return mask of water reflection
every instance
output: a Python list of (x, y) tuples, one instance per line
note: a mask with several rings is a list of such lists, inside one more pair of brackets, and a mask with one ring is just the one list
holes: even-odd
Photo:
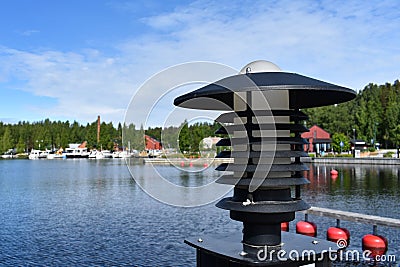
[[(310, 194), (317, 194), (322, 191), (326, 192), (333, 195), (339, 193), (345, 195), (352, 195), (356, 193), (359, 195), (366, 195), (370, 196), (381, 195), (400, 195), (400, 186), (399, 182), (400, 176), (400, 169), (396, 166), (381, 167), (373, 166), (366, 166), (360, 165), (356, 166), (346, 165), (311, 165), (309, 173), (304, 173), (311, 183), (305, 187)], [(337, 177), (330, 174), (331, 169), (336, 169), (339, 173)]]
[[(312, 205), (330, 207), (336, 207), (338, 202), (342, 205), (338, 208), (353, 211), (365, 210), (365, 213), (379, 213), (377, 215), (400, 218), (399, 212), (392, 214), (393, 208), (400, 210), (398, 203), (400, 199), (399, 166), (378, 166), (356, 165), (317, 165), (310, 165), (310, 171), (304, 175), (310, 179), (310, 184), (304, 187), (304, 191), (303, 195)], [(331, 169), (336, 169), (339, 173), (336, 178), (330, 174)]]
[[(194, 208), (180, 208), (168, 206), (155, 200), (143, 192), (132, 178), (123, 160), (81, 160), (39, 161), (17, 160), (15, 161), (0, 161), (0, 203), (1, 217), (0, 238), (2, 242), (0, 249), (0, 265), (11, 266), (124, 266), (196, 266), (195, 251), (182, 243), (185, 238), (206, 233), (222, 233), (242, 230), (242, 225), (238, 222), (230, 220), (228, 211), (216, 208), (213, 204)], [(311, 183), (303, 188), (303, 198), (311, 205), (396, 218), (400, 218), (400, 191), (399, 180), (400, 172), (398, 167), (381, 167), (338, 165), (311, 165), (308, 175)], [(185, 172), (166, 166), (157, 166), (157, 170), (162, 173), (175, 184), (187, 187), (201, 186), (215, 180), (221, 173), (210, 168), (203, 172)], [(132, 161), (130, 170), (140, 181), (148, 185), (162, 186), (154, 182), (152, 167)], [(399, 256), (400, 229), (378, 227), (380, 232), (389, 238), (389, 252)], [(371, 226), (354, 223), (342, 222), (343, 226), (352, 231), (352, 243), (359, 246), (362, 236), (372, 230)], [(335, 220), (321, 217), (311, 218), (317, 223), (320, 230), (319, 238), (325, 238), (325, 229), (335, 224)], [(179, 196), (186, 201), (200, 197), (186, 192)], [(340, 172), (335, 180), (329, 175), (332, 167)], [(292, 231), (295, 223), (291, 222)]]

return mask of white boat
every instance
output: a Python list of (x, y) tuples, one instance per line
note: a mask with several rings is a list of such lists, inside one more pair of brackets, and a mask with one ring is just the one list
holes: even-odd
[(61, 159), (65, 158), (65, 155), (60, 155), (53, 153), (51, 153), (47, 155), (47, 159)]
[(66, 149), (65, 157), (68, 158), (87, 158), (89, 157), (89, 153), (87, 148), (86, 147), (87, 142), (86, 141), (81, 144), (69, 144), (69, 148)]
[(102, 152), (104, 156), (104, 158), (112, 158), (112, 154), (111, 151), (107, 150), (102, 150)]
[(46, 150), (44, 151), (40, 151), (38, 158), (41, 159), (46, 159), (47, 157), (50, 153), (50, 151)]
[(1, 157), (4, 159), (9, 159), (18, 157), (16, 155), (8, 154), (3, 154)]
[(153, 158), (158, 157), (162, 155), (162, 150), (148, 150), (148, 156), (149, 158)]
[(120, 152), (119, 155), (120, 158), (128, 158), (133, 156), (133, 154), (128, 152), (128, 151), (125, 150), (125, 151)]
[(8, 159), (17, 158), (17, 156), (14, 149), (9, 149), (7, 152), (2, 155), (3, 160), (4, 159)]
[(96, 157), (96, 159), (111, 158), (112, 158), (112, 153), (108, 150), (104, 150), (97, 152)]
[(61, 159), (65, 158), (65, 154), (63, 154), (63, 150), (61, 147), (60, 149), (54, 152), (54, 151), (49, 153), (47, 156), (47, 159)]
[(112, 158), (121, 158), (120, 153), (119, 151), (114, 151), (112, 154)]
[(96, 159), (96, 157), (99, 152), (100, 151), (95, 150), (97, 149), (92, 149), (89, 154), (88, 158), (92, 159)]
[(96, 154), (95, 158), (98, 159), (103, 159), (104, 157), (103, 153), (100, 151), (99, 150)]
[(40, 150), (32, 149), (28, 157), (30, 159), (39, 159), (39, 155), (40, 155), (42, 151)]
[(132, 158), (133, 157), (139, 157), (139, 151), (136, 150), (132, 150), (130, 154)]
[(87, 148), (67, 148), (66, 150), (65, 157), (68, 158), (88, 158), (89, 154), (89, 151), (88, 153)]

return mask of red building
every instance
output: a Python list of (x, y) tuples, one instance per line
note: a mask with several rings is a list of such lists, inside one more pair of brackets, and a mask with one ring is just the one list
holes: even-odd
[(148, 150), (161, 150), (162, 148), (162, 144), (160, 142), (153, 138), (147, 135), (145, 135), (145, 149)]
[(305, 132), (300, 136), (305, 139), (309, 142), (309, 144), (305, 146), (305, 151), (310, 152), (316, 152), (317, 154), (321, 154), (322, 152), (326, 152), (331, 150), (330, 146), (332, 141), (329, 133), (316, 125), (313, 125), (309, 130), (309, 132)]

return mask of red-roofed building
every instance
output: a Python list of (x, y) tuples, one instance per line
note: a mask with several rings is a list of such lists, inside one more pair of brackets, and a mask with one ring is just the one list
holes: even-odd
[(153, 138), (147, 135), (145, 135), (145, 149), (148, 150), (161, 150), (162, 148), (162, 144), (160, 142)]
[(307, 140), (310, 144), (306, 145), (304, 150), (308, 152), (316, 152), (317, 154), (321, 154), (322, 152), (326, 152), (331, 150), (330, 146), (332, 141), (329, 133), (316, 125), (313, 125), (309, 130), (309, 132), (304, 132), (306, 133), (301, 134), (301, 137)]

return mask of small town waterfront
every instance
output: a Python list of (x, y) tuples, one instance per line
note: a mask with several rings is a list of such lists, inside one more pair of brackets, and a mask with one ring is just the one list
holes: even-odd
[[(187, 237), (215, 233), (227, 233), (241, 230), (240, 223), (230, 220), (228, 212), (217, 208), (212, 204), (195, 208), (181, 208), (169, 206), (154, 200), (142, 191), (131, 177), (124, 160), (0, 160), (0, 208), (1, 212), (0, 233), (0, 266), (195, 266), (195, 250), (182, 242)], [(303, 189), (303, 198), (313, 206), (323, 207), (395, 218), (400, 219), (400, 167), (394, 166), (313, 165), (309, 174), (311, 184)], [(173, 183), (189, 186), (199, 186), (217, 177), (220, 173), (209, 168), (202, 172), (185, 172), (169, 166), (157, 166), (157, 169), (170, 178)], [(389, 254), (393, 254), (400, 258), (400, 229), (385, 227), (378, 227), (378, 232), (389, 239)], [(371, 233), (373, 226), (343, 221), (341, 225), (352, 231), (351, 245), (356, 248), (360, 248), (361, 238), (364, 234)], [(325, 238), (325, 230), (336, 223), (333, 219), (314, 216), (309, 217), (319, 226), (318, 237)], [(151, 166), (137, 163), (133, 168), (144, 175)], [(332, 179), (329, 172), (333, 166), (340, 173), (336, 179)], [(303, 219), (303, 214), (299, 213), (296, 219)], [(291, 222), (290, 227), (293, 232), (295, 223)], [(187, 167), (183, 169), (192, 170), (197, 167)]]

